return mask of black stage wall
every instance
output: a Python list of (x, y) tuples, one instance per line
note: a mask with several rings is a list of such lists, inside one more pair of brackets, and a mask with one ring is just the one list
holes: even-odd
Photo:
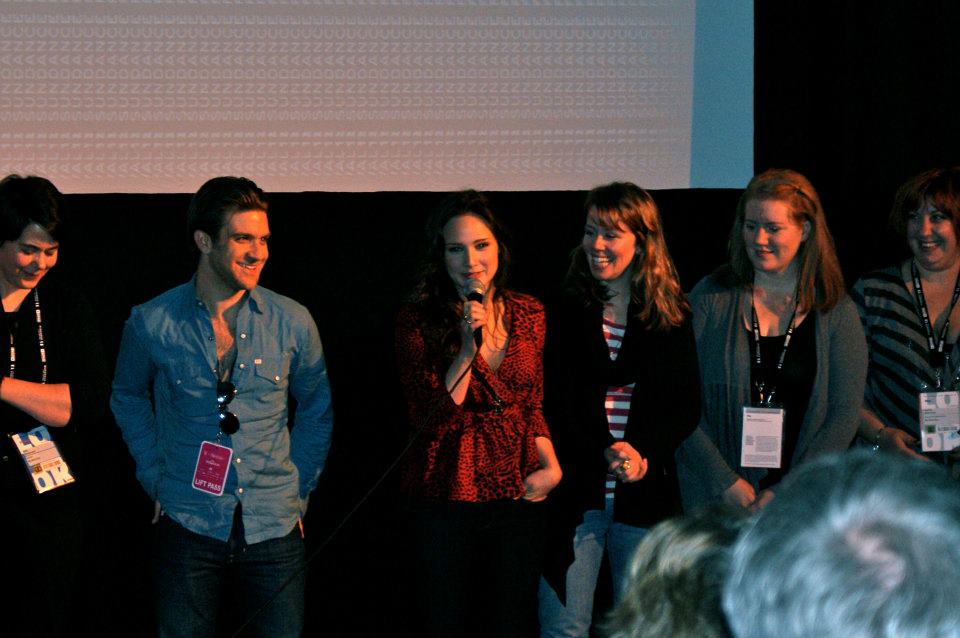
[(960, 4), (949, 0), (841, 0), (829, 3), (800, 0), (755, 1), (755, 172), (772, 166), (791, 167), (807, 174), (819, 191), (839, 245), (848, 284), (865, 269), (887, 265), (905, 254), (904, 242), (891, 239), (885, 224), (897, 186), (926, 168), (960, 164), (960, 43), (955, 36), (960, 26)]

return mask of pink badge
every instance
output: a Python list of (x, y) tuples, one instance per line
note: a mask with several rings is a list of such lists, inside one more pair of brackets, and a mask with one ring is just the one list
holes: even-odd
[(204, 441), (201, 445), (192, 485), (197, 490), (218, 496), (223, 494), (226, 479), (233, 453), (232, 449), (206, 441)]

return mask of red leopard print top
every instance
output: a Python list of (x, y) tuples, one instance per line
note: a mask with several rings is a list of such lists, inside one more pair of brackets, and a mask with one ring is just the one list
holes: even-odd
[[(500, 499), (516, 499), (525, 494), (523, 478), (539, 468), (535, 437), (550, 437), (542, 411), (543, 351), (545, 324), (542, 303), (530, 296), (507, 292), (504, 297), (509, 335), (507, 351), (496, 374), (479, 355), (473, 365), (466, 398), (459, 407), (453, 402), (445, 385), (446, 367), (439, 352), (426, 352), (421, 312), (416, 303), (403, 306), (398, 317), (396, 346), (401, 380), (407, 404), (411, 428), (420, 427), (423, 419), (432, 414), (408, 455), (404, 473), (404, 483), (407, 493), (418, 499), (484, 502)], [(502, 402), (502, 413), (495, 410), (494, 397), (481, 380), (481, 375)]]

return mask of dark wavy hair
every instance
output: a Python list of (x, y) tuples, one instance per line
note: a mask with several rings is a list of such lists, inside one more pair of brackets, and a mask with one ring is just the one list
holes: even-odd
[(25, 228), (31, 224), (36, 224), (44, 229), (52, 238), (57, 239), (61, 220), (61, 212), (64, 206), (63, 197), (53, 183), (43, 177), (31, 176), (8, 175), (0, 181), (0, 243), (18, 240)]
[[(630, 284), (632, 304), (636, 307), (636, 317), (653, 329), (667, 329), (678, 326), (683, 320), (689, 307), (681, 287), (675, 266), (669, 254), (664, 237), (661, 217), (653, 199), (645, 190), (629, 182), (614, 182), (593, 189), (588, 193), (584, 206), (585, 216), (594, 211), (602, 225), (613, 228), (623, 227), (633, 233), (640, 251), (633, 259), (633, 271)], [(568, 292), (584, 299), (586, 303), (605, 303), (610, 297), (606, 287), (591, 274), (582, 243), (573, 250), (565, 286)]]
[(500, 298), (505, 293), (505, 286), (510, 264), (510, 255), (506, 231), (492, 210), (486, 197), (475, 190), (465, 190), (451, 194), (445, 198), (429, 218), (426, 225), (424, 254), (421, 264), (419, 281), (410, 300), (420, 304), (427, 325), (423, 327), (426, 338), (443, 353), (452, 358), (456, 353), (459, 346), (458, 327), (462, 311), (462, 299), (446, 269), (443, 229), (450, 220), (463, 215), (472, 215), (481, 220), (490, 230), (497, 242), (498, 248), (498, 268), (492, 279), (494, 299)]
[(930, 169), (911, 178), (897, 190), (890, 216), (890, 227), (901, 236), (905, 236), (908, 217), (927, 203), (951, 218), (955, 233), (960, 229), (960, 167)]
[(743, 236), (743, 229), (746, 206), (753, 201), (781, 201), (790, 207), (791, 217), (795, 223), (801, 224), (805, 221), (810, 222), (810, 230), (807, 240), (803, 241), (795, 258), (799, 261), (798, 278), (798, 299), (801, 308), (807, 311), (824, 311), (832, 309), (845, 294), (845, 287), (832, 236), (827, 226), (823, 208), (816, 190), (807, 178), (793, 169), (769, 169), (751, 179), (740, 198), (728, 242), (729, 268), (728, 274), (735, 285), (752, 285), (754, 270), (748, 256)]

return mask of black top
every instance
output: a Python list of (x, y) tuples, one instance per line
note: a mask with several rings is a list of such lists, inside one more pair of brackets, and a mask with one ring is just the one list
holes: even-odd
[[(47, 276), (38, 287), (48, 370), (47, 384), (69, 383), (72, 408), (71, 420), (64, 428), (48, 428), (75, 476), (79, 462), (76, 437), (77, 429), (100, 418), (105, 413), (109, 391), (109, 380), (95, 319), (89, 304), (76, 292), (53, 281)], [(3, 345), (0, 349), (0, 374), (8, 378), (10, 369), (9, 336), (13, 330), (16, 353), (16, 379), (40, 382), (42, 369), (33, 294), (23, 300), (12, 326), (8, 313), (0, 313), (0, 335)], [(7, 457), (0, 465), (0, 499), (12, 489), (21, 494), (35, 493), (19, 455), (9, 437), (3, 436), (0, 442), (0, 457)], [(26, 413), (4, 402), (0, 402), (0, 428), (4, 434), (26, 431), (39, 424)]]
[(776, 389), (773, 399), (776, 406), (785, 409), (785, 415), (781, 467), (777, 469), (770, 469), (760, 483), (762, 490), (777, 485), (789, 469), (797, 444), (812, 390), (817, 368), (815, 323), (809, 315), (795, 329), (780, 371), (776, 373), (776, 366), (783, 349), (785, 335), (760, 337), (761, 361), (762, 369), (758, 371), (755, 363), (756, 343), (752, 334), (749, 339), (751, 362), (751, 398), (755, 405), (758, 400), (757, 380), (763, 380), (768, 388), (775, 383)]

